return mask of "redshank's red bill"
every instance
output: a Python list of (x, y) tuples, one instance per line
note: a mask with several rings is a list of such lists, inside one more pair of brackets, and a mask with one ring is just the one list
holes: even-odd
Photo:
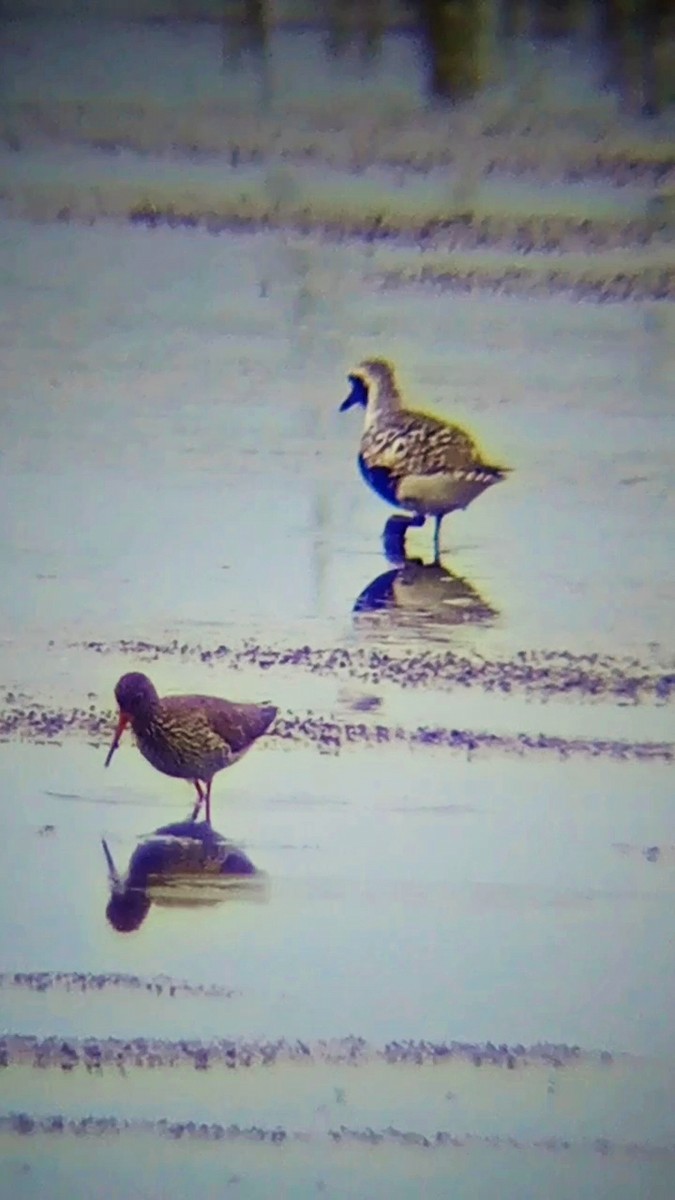
[(119, 747), (122, 735), (124, 731), (130, 723), (130, 718), (127, 714), (120, 712), (117, 725), (115, 732), (114, 737), (104, 764), (105, 768), (109, 767), (111, 761), (116, 751)]

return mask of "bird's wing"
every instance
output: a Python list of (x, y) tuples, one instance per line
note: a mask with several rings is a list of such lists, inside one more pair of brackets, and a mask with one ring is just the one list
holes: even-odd
[(277, 714), (277, 708), (271, 705), (241, 704), (230, 704), (227, 716), (216, 711), (210, 718), (213, 726), (228, 742), (234, 753), (241, 753), (255, 740), (267, 731)]
[(362, 453), (367, 466), (385, 468), (397, 476), (434, 474), (472, 463), (480, 462), (479, 452), (471, 436), (460, 428), (423, 413), (401, 412), (396, 418), (380, 425), (376, 423), (363, 434)]
[(464, 508), (488, 487), (504, 478), (499, 470), (477, 466), (449, 468), (432, 473), (419, 472), (399, 476), (396, 496), (402, 505), (408, 503), (424, 511), (440, 513), (448, 512), (456, 508)]
[[(212, 718), (212, 706), (215, 698), (198, 695), (182, 695), (174, 697), (166, 697), (161, 700), (166, 721), (175, 723), (177, 729), (182, 731), (184, 740), (194, 747), (198, 747), (202, 752), (225, 753), (233, 748), (229, 737), (224, 736), (224, 729), (217, 727)], [(214, 701), (218, 704), (229, 704), (225, 701)]]
[(235, 754), (239, 754), (268, 729), (277, 714), (277, 710), (274, 706), (232, 702), (216, 697), (196, 695), (174, 698), (184, 706), (186, 701), (194, 712), (196, 720), (207, 725), (210, 731), (217, 737)]

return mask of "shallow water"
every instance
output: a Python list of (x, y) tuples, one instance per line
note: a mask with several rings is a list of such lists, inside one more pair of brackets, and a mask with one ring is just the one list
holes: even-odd
[[(99, 838), (106, 838), (120, 867), (130, 857), (138, 835), (185, 814), (190, 790), (154, 775), (130, 747), (103, 776), (100, 752), (68, 744), (65, 749), (5, 746), (6, 796), (22, 797), (2, 846), (2, 877), (13, 902), (1, 935), (0, 960), (18, 970), (160, 973), (238, 989), (242, 998), (200, 1013), (200, 1036), (216, 1036), (223, 1020), (256, 1036), (316, 1037), (351, 1031), (379, 1042), (419, 1029), (427, 1037), (485, 1038), (529, 1043), (543, 1039), (663, 1055), (671, 1046), (670, 1015), (663, 1002), (675, 984), (668, 946), (674, 862), (620, 853), (617, 843), (640, 848), (672, 842), (669, 768), (607, 763), (444, 762), (442, 754), (362, 751), (332, 759), (303, 751), (270, 755), (261, 750), (216, 790), (215, 822), (271, 879), (267, 905), (233, 900), (197, 913), (153, 907), (139, 934), (122, 938), (106, 925), (107, 875)], [(117, 1000), (109, 1025), (97, 1000), (85, 1010), (54, 1006), (53, 998), (9, 993), (2, 1000), (10, 1028), (29, 1033), (153, 1033), (153, 1009), (142, 1023), (134, 999), (128, 1013)], [(158, 1022), (161, 1031), (178, 1037), (187, 1015), (176, 1001)], [(603, 1000), (609, 985), (614, 996), (608, 1011)], [(649, 787), (649, 804), (639, 803)]]
[(422, 1186), (427, 1197), (446, 1197), (449, 1188), (461, 1200), (499, 1195), (507, 1200), (543, 1195), (562, 1200), (572, 1193), (583, 1200), (631, 1200), (638, 1195), (648, 1195), (655, 1200), (668, 1200), (672, 1194), (672, 1163), (616, 1160), (597, 1154), (549, 1155), (527, 1150), (491, 1149), (479, 1144), (428, 1162), (414, 1149), (407, 1157), (394, 1147), (375, 1152), (371, 1147), (287, 1147), (251, 1145), (218, 1147), (180, 1142), (163, 1144), (159, 1155), (155, 1139), (134, 1138), (127, 1156), (120, 1155), (118, 1138), (62, 1143), (50, 1138), (21, 1145), (5, 1140), (7, 1177), (13, 1195), (21, 1200), (42, 1197), (56, 1179), (64, 1195), (79, 1187), (81, 1177), (96, 1181), (97, 1195), (137, 1195), (141, 1178), (145, 1195), (182, 1198), (199, 1178), (201, 1194), (210, 1198), (230, 1193), (251, 1200), (265, 1200), (270, 1194), (287, 1198), (362, 1194), (377, 1200), (411, 1196)]
[[(233, 644), (262, 637), (267, 644), (386, 645), (398, 651), (441, 643), (482, 657), (538, 648), (667, 659), (673, 586), (668, 515), (672, 509), (673, 419), (666, 385), (672, 353), (661, 322), (642, 306), (602, 310), (568, 304), (418, 297), (402, 301), (372, 292), (356, 252), (300, 257), (281, 236), (219, 237), (159, 230), (39, 228), (7, 223), (1, 245), (6, 319), (1, 333), (9, 380), (4, 396), (2, 486), (8, 521), (0, 595), (7, 682), (41, 699), (110, 702), (117, 666), (72, 644), (121, 635)], [(351, 612), (366, 583), (388, 568), (378, 543), (386, 508), (364, 489), (354, 466), (359, 421), (336, 414), (349, 364), (365, 355), (386, 351), (433, 407), (472, 424), (515, 475), (445, 527), (446, 566), (491, 606), (489, 620), (433, 621), (439, 607), (424, 575), (405, 590), (402, 622), (394, 609), (371, 627)], [(593, 767), (471, 766), (393, 750), (325, 763), (310, 752), (266, 759), (259, 749), (232, 780), (228, 795), (246, 786), (258, 801), (227, 807), (227, 836), (255, 835), (251, 823), (279, 821), (274, 787), (312, 797), (314, 807), (291, 816), (281, 844), (313, 842), (307, 811), (339, 816), (327, 860), (312, 869), (316, 881), (335, 878), (346, 952), (359, 922), (336, 864), (338, 828), (376, 892), (380, 868), (395, 885), (430, 875), (409, 852), (408, 819), (386, 819), (386, 854), (380, 848), (382, 813), (368, 833), (363, 810), (384, 799), (411, 816), (433, 780), (463, 808), (479, 777), (505, 781), (519, 817), (507, 816), (509, 854), (491, 820), (467, 883), (505, 886), (522, 861), (537, 860), (537, 887), (554, 886), (562, 868), (532, 852), (531, 826), (521, 824), (520, 784), (546, 795), (545, 820), (570, 821), (569, 769), (584, 781)], [(668, 708), (541, 706), (477, 695), (461, 700), (394, 688), (386, 699), (392, 717), (404, 723), (434, 719), (476, 727), (668, 739)], [(151, 669), (160, 689), (232, 691), (308, 706), (343, 703), (330, 682), (250, 671), (244, 678), (162, 657)], [(17, 753), (24, 764), (6, 795), (80, 791), (82, 750), (3, 750), (8, 772)], [(98, 779), (101, 755), (88, 754), (95, 800), (135, 779), (154, 796), (158, 818), (165, 804), (180, 805), (180, 785), (166, 786), (130, 751)], [(49, 800), (19, 856), (53, 852), (69, 879), (95, 878), (103, 891), (100, 857), (64, 833), (49, 843), (35, 838), (35, 827), (56, 817)], [(652, 818), (662, 771), (646, 766), (621, 774), (627, 812), (647, 788)], [(434, 871), (461, 894), (451, 855), (470, 862), (454, 816)], [(9, 924), (3, 961), (41, 962), (46, 947)], [(619, 888), (627, 865), (612, 857), (611, 842), (636, 839), (618, 829), (615, 803), (602, 840)], [(241, 918), (264, 939), (261, 966), (270, 966), (265, 914), (256, 909)], [(415, 845), (424, 847), (439, 818), (414, 816)], [(298, 318), (298, 296), (315, 271), (322, 289)], [(93, 832), (117, 808), (76, 807)], [(412, 1010), (434, 1024), (431, 982)], [(594, 888), (598, 848), (590, 846), (582, 888)], [(427, 530), (409, 534), (410, 552), (429, 555)], [(384, 964), (387, 980), (397, 978), (413, 942), (403, 939), (401, 966)], [(82, 903), (77, 888), (65, 928), (74, 951), (72, 920)], [(668, 840), (667, 828), (643, 828), (646, 843)], [(83, 906), (95, 929), (101, 925), (101, 901)], [(129, 839), (141, 814), (122, 804)], [(478, 982), (465, 990), (467, 1010), (474, 1013)], [(428, 615), (415, 625), (415, 590)], [(302, 889), (294, 901), (298, 917), (311, 894)], [(328, 996), (310, 1005), (326, 1021)], [(42, 761), (67, 783), (44, 780)], [(272, 875), (288, 871), (272, 849)], [(63, 951), (49, 938), (56, 968)], [(572, 886), (569, 861), (559, 882)], [(272, 902), (270, 935), (280, 919)], [(484, 862), (502, 863), (493, 879)]]
[[(119, 754), (115, 774), (101, 775), (101, 754), (69, 743), (66, 747), (4, 747), (7, 794), (26, 797), (13, 815), (2, 846), (2, 878), (13, 903), (3, 927), (0, 960), (19, 970), (157, 973), (236, 989), (242, 996), (199, 1010), (200, 1037), (217, 1036), (223, 1022), (254, 1036), (318, 1037), (352, 1031), (377, 1042), (418, 1030), (427, 1036), (530, 1043), (540, 1039), (660, 1055), (673, 1047), (668, 1002), (675, 980), (666, 947), (672, 918), (673, 862), (619, 852), (621, 843), (639, 850), (672, 842), (670, 769), (621, 764), (445, 763), (442, 754), (368, 751), (330, 759), (297, 750), (280, 756), (258, 751), (216, 795), (215, 825), (243, 848), (271, 880), (267, 904), (234, 900), (197, 912), (153, 907), (138, 934), (122, 938), (106, 926), (107, 875), (99, 837), (105, 836), (120, 867), (129, 859), (138, 835), (185, 814), (190, 790), (156, 777), (135, 753)], [(48, 1035), (153, 1033), (178, 1036), (192, 1002), (177, 1000), (142, 1019), (136, 1006), (91, 996), (75, 1009), (48, 996), (9, 992), (2, 997), (9, 1029)], [(602, 1000), (611, 990), (611, 1009)]]
[[(672, 529), (675, 464), (672, 314), (669, 304), (582, 305), (565, 299), (385, 292), (379, 281), (394, 252), (377, 246), (329, 245), (285, 233), (232, 234), (116, 226), (35, 225), (0, 222), (1, 453), (0, 664), (4, 687), (0, 861), (0, 1023), (5, 1031), (49, 1040), (157, 1038), (168, 1057), (188, 1038), (212, 1047), (220, 1040), (362, 1038), (380, 1054), (394, 1040), (581, 1047), (582, 1063), (523, 1065), (326, 1063), (316, 1051), (302, 1076), (292, 1063), (237, 1069), (223, 1089), (223, 1071), (139, 1062), (125, 1073), (8, 1061), (6, 1112), (79, 1119), (91, 1113), (138, 1123), (123, 1131), (127, 1154), (112, 1154), (120, 1135), (0, 1129), (1, 1195), (35, 1197), (56, 1179), (58, 1195), (92, 1196), (178, 1195), (200, 1178), (202, 1195), (411, 1195), (424, 1178), (425, 1195), (462, 1195), (671, 1197), (672, 1169), (675, 829), (672, 810)], [(340, 738), (270, 737), (214, 786), (214, 824), (266, 874), (266, 892), (227, 892), (220, 903), (196, 908), (153, 903), (137, 934), (119, 935), (106, 922), (108, 883), (102, 836), (122, 869), (143, 837), (188, 813), (192, 790), (153, 772), (126, 738), (109, 771), (102, 769), (116, 677), (135, 666), (150, 672), (160, 691), (203, 691), (277, 702), (289, 726), (308, 712), (340, 729)], [(412, 400), (470, 426), (492, 459), (514, 467), (512, 477), (444, 526), (442, 569), (388, 562), (381, 543), (387, 508), (363, 486), (355, 465), (360, 418), (337, 413), (353, 363), (383, 353), (395, 359)], [(160, 1119), (293, 1128), (309, 1140), (252, 1146), (238, 1133), (176, 1136), (153, 1124)], [(27, 74), (5, 82), (15, 98), (64, 84), (46, 76), (34, 41)], [(426, 728), (500, 736), (492, 743), (431, 744)], [(409, 532), (408, 555), (430, 562), (430, 529)], [(67, 718), (40, 738), (29, 714), (43, 707)], [(353, 733), (378, 725), (394, 733), (386, 746)], [(610, 202), (628, 214), (641, 200), (628, 190)], [(606, 189), (577, 193), (578, 203), (607, 202)], [(432, 1142), (439, 1129), (463, 1140), (455, 1146)], [(462, 682), (448, 653), (472, 665)], [(387, 655), (392, 670), (372, 670), (373, 655)], [(526, 204), (521, 182), (505, 198)], [(36, 983), (14, 973), (53, 972)]]
[[(74, 629), (92, 638), (129, 632), (147, 637), (209, 621), (225, 635), (245, 617), (244, 632), (254, 637), (313, 630), (312, 639), (351, 636), (350, 610), (363, 588), (384, 569), (378, 538), (388, 510), (365, 491), (354, 465), (359, 419), (337, 414), (349, 366), (367, 354), (387, 352), (400, 363), (415, 396), (475, 428), (490, 455), (513, 466), (515, 475), (445, 526), (446, 567), (458, 573), (500, 614), (492, 630), (451, 629), (452, 636), (485, 652), (535, 647), (643, 652), (649, 643), (667, 642), (674, 583), (669, 531), (672, 513), (673, 425), (668, 383), (673, 357), (668, 320), (646, 306), (605, 309), (562, 302), (381, 295), (363, 280), (363, 257), (344, 249), (297, 250), (280, 235), (212, 238), (200, 232), (32, 227), (7, 222), (0, 248), (6, 307), (1, 335), (8, 383), (3, 402), (3, 500), (12, 514), (0, 600), (3, 623), (20, 633)], [(410, 534), (410, 553), (431, 554), (427, 530)]]

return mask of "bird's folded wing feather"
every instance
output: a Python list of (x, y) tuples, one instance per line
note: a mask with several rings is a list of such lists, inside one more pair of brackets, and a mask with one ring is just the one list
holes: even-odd
[(182, 695), (178, 697), (165, 697), (162, 703), (165, 712), (187, 732), (192, 740), (198, 742), (203, 751), (221, 752), (232, 747), (232, 734), (237, 725), (236, 706), (213, 697), (198, 695)]
[(238, 754), (269, 727), (277, 714), (275, 706), (232, 702), (221, 698), (196, 694), (164, 698), (163, 703), (166, 710), (204, 733), (205, 743), (210, 741), (205, 732), (209, 731), (214, 749), (217, 739)]
[(364, 435), (362, 452), (367, 465), (385, 468), (398, 475), (407, 474), (425, 475), (438, 473), (471, 462), (479, 462), (479, 454), (471, 436), (458, 427), (449, 425), (425, 414), (402, 414), (396, 422), (379, 427), (375, 426)]

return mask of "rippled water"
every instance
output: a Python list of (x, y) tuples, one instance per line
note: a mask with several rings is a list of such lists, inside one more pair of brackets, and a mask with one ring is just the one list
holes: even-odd
[[(0, 556), (0, 649), (6, 706), (111, 709), (115, 678), (135, 664), (119, 639), (148, 641), (141, 665), (164, 691), (211, 691), (336, 720), (643, 743), (672, 741), (672, 716), (664, 697), (532, 693), (390, 678), (376, 683), (349, 668), (314, 673), (297, 661), (263, 667), (264, 653), (244, 661), (242, 646), (376, 651), (404, 659), (457, 651), (473, 662), (515, 662), (520, 651), (636, 659), (632, 672), (667, 671), (672, 657), (674, 428), (672, 313), (666, 304), (582, 305), (558, 298), (535, 300), (382, 292), (373, 280), (378, 250), (318, 244), (277, 233), (210, 236), (203, 231), (37, 226), (5, 221), (0, 226), (1, 496), (5, 520)], [(0, 986), (2, 1028), (42, 1038), (318, 1039), (354, 1034), (379, 1047), (394, 1039), (566, 1045), (635, 1056), (613, 1074), (533, 1069), (533, 1073), (461, 1066), (448, 1076), (401, 1076), (397, 1067), (312, 1069), (306, 1089), (287, 1068), (245, 1076), (220, 1104), (220, 1077), (136, 1070), (132, 1080), (65, 1073), (42, 1095), (43, 1072), (9, 1064), (10, 1109), (141, 1119), (284, 1122), (325, 1135), (335, 1125), (457, 1130), (479, 1140), (444, 1160), (415, 1158), (428, 1194), (490, 1195), (531, 1194), (595, 1196), (670, 1195), (674, 970), (671, 953), (675, 850), (670, 763), (614, 760), (611, 754), (461, 753), (412, 741), (320, 753), (316, 744), (268, 739), (214, 785), (214, 821), (266, 875), (266, 891), (225, 893), (206, 907), (152, 904), (137, 934), (119, 935), (105, 922), (108, 883), (102, 836), (122, 868), (144, 836), (187, 815), (191, 789), (153, 773), (128, 740), (106, 773), (103, 739), (65, 730), (57, 744), (2, 743), (3, 836), (0, 842), (0, 972), (68, 972), (218, 985), (218, 996), (127, 987)], [(374, 354), (394, 358), (412, 399), (471, 426), (491, 458), (513, 466), (513, 476), (445, 525), (442, 567), (431, 567), (431, 530), (410, 531), (407, 562), (387, 560), (381, 541), (388, 509), (364, 487), (355, 465), (360, 418), (337, 413), (351, 365)], [(347, 1158), (322, 1145), (284, 1150), (293, 1195), (315, 1194), (324, 1178), (347, 1194), (411, 1195), (409, 1150), (386, 1144), (372, 1161), (354, 1145)], [(36, 1196), (53, 1170), (71, 1195), (83, 1179), (67, 1140), (35, 1133), (28, 1150), (3, 1128), (4, 1195)], [(180, 1195), (197, 1164), (209, 1188), (223, 1181), (222, 1147), (165, 1143), (147, 1194)], [(268, 1154), (237, 1142), (227, 1149), (239, 1194), (266, 1196), (279, 1176)], [(511, 1194), (482, 1137), (522, 1137)], [(110, 1140), (83, 1143), (83, 1175), (110, 1172)], [(575, 1149), (549, 1161), (537, 1138), (572, 1138)], [(150, 1172), (152, 1134), (136, 1128), (133, 1154)], [(110, 1195), (137, 1194), (120, 1157)], [(604, 1136), (623, 1145), (621, 1162), (582, 1141)], [(670, 1146), (664, 1161), (644, 1158), (648, 1146)], [(224, 644), (231, 658), (199, 658)], [(624, 1145), (634, 1139), (644, 1157), (632, 1160)]]
[[(669, 312), (657, 306), (593, 307), (567, 303), (380, 294), (363, 282), (368, 259), (345, 248), (298, 248), (279, 235), (211, 239), (206, 233), (36, 228), (5, 224), (2, 249), (6, 310), (2, 333), (7, 383), (4, 398), (3, 498), (13, 515), (0, 601), (4, 622), (23, 631), (72, 628), (95, 637), (130, 632), (140, 637), (203, 622), (266, 637), (312, 629), (314, 638), (353, 636), (350, 610), (363, 589), (386, 569), (379, 542), (387, 508), (364, 490), (354, 462), (359, 433), (358, 416), (337, 414), (348, 368), (366, 354), (387, 353), (399, 363), (413, 395), (438, 411), (470, 424), (490, 453), (513, 466), (514, 476), (444, 526), (447, 570), (465, 579), (477, 601), (500, 614), (492, 629), (453, 628), (455, 618), (431, 596), (438, 630), (484, 650), (538, 647), (642, 653), (650, 642), (667, 642), (674, 583), (668, 521), (672, 513), (673, 427), (667, 379), (673, 363)], [(430, 559), (429, 532), (412, 531), (409, 552)], [(421, 576), (400, 606), (424, 605), (428, 577)]]

